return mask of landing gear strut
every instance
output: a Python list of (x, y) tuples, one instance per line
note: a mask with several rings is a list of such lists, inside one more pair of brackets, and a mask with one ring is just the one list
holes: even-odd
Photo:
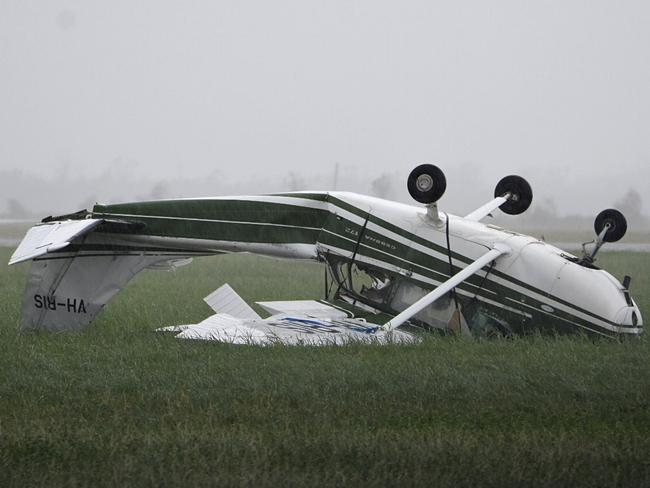
[[(596, 237), (593, 241), (587, 242), (582, 244), (583, 252), (583, 256), (579, 262), (579, 264), (588, 266), (594, 264), (596, 254), (605, 242), (615, 242), (621, 239), (625, 235), (627, 228), (627, 223), (623, 214), (619, 211), (615, 209), (606, 209), (598, 214), (594, 222), (594, 229), (596, 233)], [(593, 248), (589, 251), (586, 249), (588, 244), (593, 244)]]

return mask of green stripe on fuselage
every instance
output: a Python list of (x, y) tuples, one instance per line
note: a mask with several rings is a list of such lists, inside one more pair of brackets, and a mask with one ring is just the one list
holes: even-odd
[(329, 214), (326, 210), (281, 204), (242, 200), (206, 199), (204, 200), (178, 200), (95, 206), (93, 212), (95, 216), (144, 222), (146, 226), (140, 233), (145, 235), (258, 243), (298, 243), (315, 244), (325, 219)]
[(311, 208), (286, 204), (249, 200), (223, 199), (183, 199), (119, 204), (111, 205), (96, 205), (93, 210), (93, 214), (128, 214), (142, 216), (171, 217), (187, 219), (198, 219), (271, 224), (292, 226), (321, 228), (329, 213), (325, 208), (321, 209)]

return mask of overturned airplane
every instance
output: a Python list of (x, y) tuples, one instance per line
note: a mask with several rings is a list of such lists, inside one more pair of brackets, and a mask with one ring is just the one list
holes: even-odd
[(627, 230), (623, 214), (611, 208), (600, 213), (595, 221), (596, 238), (579, 258), (538, 239), (480, 222), (497, 209), (512, 215), (523, 213), (533, 200), (531, 187), (521, 176), (506, 176), (496, 185), (494, 199), (462, 218), (439, 211), (437, 203), (446, 189), (445, 175), (437, 166), (426, 164), (416, 167), (407, 178), (410, 195), (424, 206), (413, 206), (347, 192), (295, 192), (269, 195), (182, 199), (94, 206), (91, 210), (47, 219), (30, 229), (8, 264), (32, 260), (23, 302), (21, 330), (64, 330), (85, 328), (108, 301), (143, 269), (170, 269), (189, 262), (189, 258), (223, 253), (246, 252), (286, 258), (316, 260), (327, 264), (328, 294), (325, 301), (265, 302), (271, 317), (263, 320), (229, 288), (217, 290), (212, 304), (216, 315), (201, 323), (173, 329), (180, 337), (217, 340), (227, 342), (338, 343), (340, 337), (411, 340), (412, 334), (395, 330), (403, 325), (457, 332), (475, 336), (522, 334), (537, 331), (559, 333), (579, 331), (612, 337), (640, 335), (644, 329), (641, 314), (630, 294), (630, 277), (621, 282), (594, 264), (596, 254), (604, 243), (620, 240)]

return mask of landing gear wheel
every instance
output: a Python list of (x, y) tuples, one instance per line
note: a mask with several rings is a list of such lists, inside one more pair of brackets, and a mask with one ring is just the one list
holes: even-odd
[(533, 195), (532, 189), (529, 183), (523, 178), (517, 175), (510, 175), (501, 179), (496, 185), (494, 194), (495, 198), (503, 196), (509, 192), (512, 196), (499, 207), (503, 212), (512, 215), (517, 215), (522, 213), (528, 209), (532, 201)]
[(442, 196), (446, 189), (446, 179), (443, 172), (437, 166), (429, 164), (423, 164), (418, 166), (410, 173), (407, 183), (408, 190), (413, 199), (421, 203), (428, 204), (438, 201)]
[(594, 228), (597, 235), (601, 233), (607, 224), (609, 224), (609, 229), (605, 234), (603, 238), (603, 242), (615, 242), (621, 239), (625, 235), (627, 228), (627, 223), (625, 217), (620, 211), (613, 209), (606, 209), (599, 213), (594, 222)]

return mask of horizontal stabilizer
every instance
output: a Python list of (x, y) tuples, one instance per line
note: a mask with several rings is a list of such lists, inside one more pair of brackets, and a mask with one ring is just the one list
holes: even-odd
[(16, 250), (9, 261), (9, 265), (15, 264), (35, 258), (64, 248), (70, 244), (75, 238), (88, 233), (103, 221), (100, 219), (85, 219), (83, 220), (74, 220), (60, 221), (36, 225), (29, 230)]
[(227, 284), (225, 284), (204, 298), (204, 301), (216, 312), (220, 314), (226, 314), (236, 318), (254, 320), (262, 318)]

